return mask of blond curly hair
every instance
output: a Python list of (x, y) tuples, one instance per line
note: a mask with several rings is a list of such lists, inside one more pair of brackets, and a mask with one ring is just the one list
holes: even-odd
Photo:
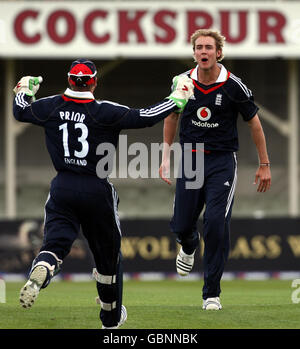
[(217, 61), (219, 62), (224, 58), (223, 49), (226, 38), (220, 34), (221, 33), (217, 30), (211, 29), (198, 29), (200, 30), (196, 30), (191, 36), (191, 43), (193, 47), (194, 52), (195, 50), (195, 43), (197, 39), (201, 36), (207, 36), (211, 37), (215, 39), (216, 47), (217, 52), (219, 50), (221, 51), (221, 55), (218, 57)]

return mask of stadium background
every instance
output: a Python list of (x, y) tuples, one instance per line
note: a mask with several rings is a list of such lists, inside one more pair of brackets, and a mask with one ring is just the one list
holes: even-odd
[[(235, 277), (274, 277), (293, 278), (299, 275), (300, 255), (298, 168), (298, 142), (299, 88), (300, 80), (298, 70), (300, 51), (300, 36), (299, 32), (300, 6), (297, 1), (251, 1), (250, 13), (266, 10), (280, 13), (287, 9), (288, 16), (294, 11), (293, 19), (287, 18), (286, 27), (295, 29), (294, 41), (299, 43), (290, 48), (291, 29), (282, 31), (287, 43), (278, 43), (272, 32), (267, 39), (271, 47), (260, 45), (251, 45), (243, 52), (243, 44), (239, 50), (233, 45), (226, 47), (224, 65), (243, 80), (253, 92), (256, 101), (261, 107), (260, 115), (266, 136), (272, 168), (272, 190), (265, 194), (257, 194), (253, 182), (257, 164), (257, 154), (246, 123), (239, 120), (238, 178), (232, 224), (232, 253), (224, 276)], [(87, 55), (78, 46), (72, 56), (66, 46), (60, 44), (54, 55), (41, 52), (35, 55), (28, 54), (28, 45), (20, 43), (15, 55), (6, 51), (7, 45), (3, 33), (0, 38), (0, 95), (1, 99), (0, 114), (0, 276), (6, 278), (13, 274), (25, 275), (30, 265), (31, 261), (41, 242), (44, 204), (48, 194), (50, 180), (55, 175), (44, 142), (43, 130), (33, 126), (18, 129), (19, 133), (15, 139), (16, 153), (12, 154), (8, 150), (13, 141), (7, 123), (11, 116), (10, 103), (12, 98), (11, 85), (24, 75), (41, 75), (45, 78), (37, 98), (63, 92), (67, 82), (67, 71), (72, 60)], [(174, 262), (177, 247), (169, 231), (168, 222), (171, 216), (175, 185), (167, 186), (159, 179), (112, 179), (120, 198), (119, 210), (123, 234), (124, 271), (130, 275), (146, 273), (152, 277), (162, 274), (172, 275), (175, 271)], [(98, 67), (99, 84), (95, 94), (97, 99), (105, 99), (135, 107), (150, 105), (168, 95), (172, 77), (194, 66), (191, 48), (177, 55), (165, 45), (160, 47), (161, 54), (144, 54), (131, 48), (131, 43), (137, 39), (133, 31), (130, 41), (120, 55), (116, 44), (116, 54), (108, 57), (104, 47), (97, 47), (88, 58), (92, 58)], [(211, 12), (216, 17), (214, 27), (219, 28), (221, 24), (216, 16), (220, 7), (228, 9), (235, 15), (250, 5), (249, 1), (210, 1), (208, 6), (204, 1), (173, 2), (173, 6)], [(84, 241), (78, 239), (63, 266), (64, 273), (89, 273), (93, 264)], [(79, 2), (29, 1), (1, 1), (0, 4), (15, 8), (15, 16), (23, 10), (37, 6), (51, 6), (49, 13), (62, 8), (73, 11), (72, 3), (78, 6)], [(162, 143), (162, 122), (152, 128), (140, 130), (129, 130), (121, 134), (128, 134), (128, 146), (135, 142), (143, 142), (149, 147), (152, 142)], [(116, 8), (129, 6), (134, 14), (135, 8), (166, 9), (167, 2), (149, 1), (96, 1), (83, 4), (98, 9), (112, 4)], [(15, 155), (16, 172), (9, 176), (7, 168), (9, 162), (7, 156)], [(238, 22), (235, 17), (230, 23), (231, 32), (238, 36)], [(194, 271), (197, 278), (201, 272), (201, 248), (198, 254), (198, 264)], [(4, 12), (0, 16), (0, 26), (8, 31), (14, 31), (6, 25)], [(252, 33), (257, 30), (249, 20), (247, 32)], [(152, 29), (144, 26), (144, 32)], [(151, 52), (151, 43), (146, 46)], [(45, 28), (40, 28), (44, 36)], [(294, 6), (293, 11), (287, 6)]]

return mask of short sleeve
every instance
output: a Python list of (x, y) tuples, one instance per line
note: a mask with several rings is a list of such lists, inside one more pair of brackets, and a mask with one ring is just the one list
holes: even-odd
[(244, 121), (248, 121), (252, 119), (256, 114), (259, 108), (254, 101), (254, 97), (251, 90), (247, 88), (247, 86), (243, 83), (241, 79), (232, 74), (231, 73), (230, 78), (231, 83), (229, 85), (226, 89), (226, 91), (230, 99), (235, 103), (235, 107), (242, 116)]

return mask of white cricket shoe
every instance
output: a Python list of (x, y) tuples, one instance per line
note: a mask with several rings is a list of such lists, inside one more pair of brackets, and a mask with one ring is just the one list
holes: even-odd
[(112, 327), (105, 327), (103, 324), (102, 329), (116, 329), (120, 327), (126, 322), (127, 318), (127, 311), (125, 306), (123, 304), (121, 307), (121, 314), (120, 319), (117, 325)]
[(176, 258), (176, 263), (177, 273), (182, 276), (186, 276), (189, 274), (193, 267), (194, 263), (194, 257), (195, 251), (193, 254), (189, 255), (185, 253), (181, 246), (181, 248)]
[(39, 293), (40, 289), (47, 277), (47, 268), (44, 266), (37, 266), (32, 272), (29, 279), (23, 287), (20, 292), (20, 303), (23, 308), (30, 308), (34, 303)]
[(206, 310), (218, 310), (222, 309), (221, 303), (220, 302), (220, 298), (218, 297), (213, 297), (209, 298), (205, 299), (207, 300), (203, 300), (203, 309)]

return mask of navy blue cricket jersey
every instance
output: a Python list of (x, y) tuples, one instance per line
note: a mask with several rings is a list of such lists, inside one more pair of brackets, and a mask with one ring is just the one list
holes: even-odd
[(185, 73), (193, 79), (194, 87), (194, 95), (189, 100), (181, 116), (180, 131), (180, 143), (204, 143), (205, 150), (230, 151), (238, 151), (238, 143), (237, 120), (239, 112), (245, 121), (248, 121), (256, 115), (258, 108), (255, 104), (252, 93), (240, 79), (231, 73), (227, 71), (223, 65), (219, 64), (221, 70), (216, 83), (209, 85), (201, 84), (197, 79), (197, 67)]
[(101, 155), (96, 154), (97, 146), (102, 143), (111, 143), (116, 150), (118, 142), (119, 134), (122, 129), (133, 129), (151, 126), (160, 121), (178, 108), (172, 100), (166, 99), (159, 103), (144, 109), (130, 109), (129, 107), (108, 101), (97, 101), (91, 92), (78, 92), (67, 88), (63, 95), (55, 95), (50, 97), (42, 98), (30, 104), (30, 98), (24, 93), (18, 93), (14, 99), (13, 112), (15, 117), (18, 121), (27, 122), (43, 127), (45, 131), (47, 149), (51, 157), (54, 166), (57, 171), (69, 171), (81, 174), (85, 174), (96, 175), (96, 170), (97, 162), (101, 159)]

